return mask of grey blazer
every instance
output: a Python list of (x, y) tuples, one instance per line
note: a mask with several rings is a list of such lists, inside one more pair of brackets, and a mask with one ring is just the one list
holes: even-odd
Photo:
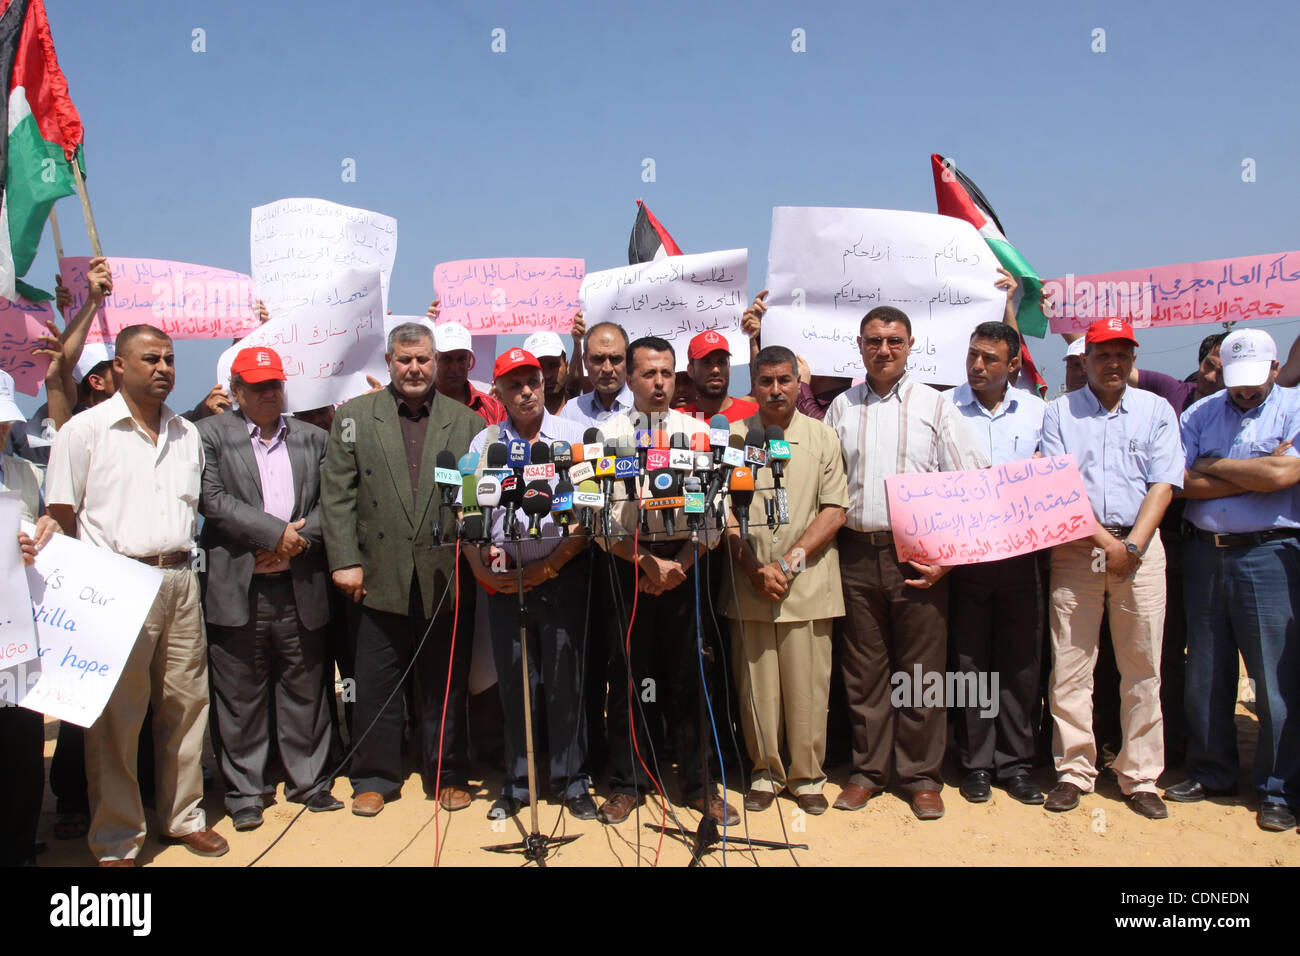
[[(241, 412), (234, 411), (201, 419), (197, 424), (204, 452), (200, 507), (204, 522), (198, 541), (206, 556), (206, 571), (202, 576), (205, 620), (213, 626), (238, 627), (247, 624), (249, 615), (248, 593), (257, 549), (274, 550), (286, 524), (265, 511), (260, 478), (248, 431), (248, 422)], [(289, 561), (299, 619), (305, 629), (321, 628), (329, 621), (328, 580), (319, 509), (320, 469), (329, 436), (320, 428), (287, 416), (287, 442), (295, 495), (291, 520), (307, 519), (299, 534), (310, 542), (307, 550)]]

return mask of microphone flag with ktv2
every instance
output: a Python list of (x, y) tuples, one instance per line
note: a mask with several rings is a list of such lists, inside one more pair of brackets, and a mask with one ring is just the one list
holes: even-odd
[(451, 509), (453, 517), (453, 525), (459, 532), (459, 519), (457, 497), (462, 485), (461, 474), (457, 467), (456, 457), (449, 449), (443, 449), (438, 452), (435, 459), (435, 481), (438, 487), (440, 497), (439, 508), (432, 522), (432, 532), (435, 540), (441, 540), (443, 536), (442, 532), (441, 517), (442, 509)]

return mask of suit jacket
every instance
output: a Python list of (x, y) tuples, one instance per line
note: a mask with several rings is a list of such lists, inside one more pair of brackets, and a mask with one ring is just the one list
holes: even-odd
[(362, 567), (366, 608), (406, 616), (410, 609), (410, 589), (413, 575), (418, 576), (425, 617), (429, 618), (454, 569), (456, 548), (436, 545), (430, 527), (439, 507), (435, 476), (436, 455), (445, 448), (458, 458), (467, 452), (471, 440), (482, 428), (482, 419), (463, 404), (436, 392), (427, 419), (417, 498), (413, 501), (395, 395), (389, 388), (349, 400), (337, 410), (322, 470), (321, 501), (325, 541), (330, 571), (357, 566)]
[[(248, 430), (248, 421), (240, 411), (234, 411), (201, 419), (197, 424), (205, 455), (199, 511), (205, 517), (199, 542), (206, 555), (206, 573), (202, 576), (205, 619), (211, 625), (237, 627), (248, 624), (248, 594), (257, 549), (274, 550), (286, 523), (265, 512), (260, 477)], [(289, 560), (298, 616), (304, 628), (317, 629), (329, 623), (328, 580), (319, 506), (320, 469), (329, 437), (322, 429), (288, 416), (286, 438), (295, 494), (291, 520), (307, 519), (298, 533), (309, 542), (309, 549)]]

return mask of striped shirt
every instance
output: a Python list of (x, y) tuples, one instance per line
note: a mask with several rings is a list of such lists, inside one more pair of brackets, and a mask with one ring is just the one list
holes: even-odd
[(828, 410), (824, 422), (835, 430), (841, 441), (848, 480), (849, 502), (846, 526), (857, 532), (877, 532), (891, 529), (884, 479), (895, 474), (987, 468), (990, 462), (967, 427), (959, 411), (944, 394), (905, 376), (882, 397), (875, 394), (867, 381), (838, 396)]

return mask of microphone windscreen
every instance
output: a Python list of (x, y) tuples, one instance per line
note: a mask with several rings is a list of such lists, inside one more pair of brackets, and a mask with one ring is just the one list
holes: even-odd
[(669, 443), (669, 447), (675, 449), (688, 449), (691, 447), (689, 437), (683, 432), (680, 431), (672, 433)]
[(497, 469), (505, 467), (508, 456), (508, 450), (506, 445), (501, 442), (495, 442), (488, 447), (487, 452), (487, 467), (491, 469)]
[(748, 467), (736, 467), (731, 474), (729, 482), (729, 487), (732, 492), (751, 492), (755, 489), (753, 472)]
[(730, 428), (730, 423), (724, 414), (716, 414), (710, 419), (709, 426), (710, 430), (716, 429), (727, 430)]
[(461, 503), (463, 511), (469, 511), (478, 507), (477, 492), (477, 487), (478, 483), (476, 475), (472, 473), (462, 475), (462, 488)]
[(584, 433), (583, 444), (604, 444), (604, 437), (599, 428), (593, 426), (587, 428)]
[(604, 443), (604, 451), (606, 457), (614, 457), (619, 455), (619, 444), (617, 440), (613, 439), (607, 439)]
[(743, 449), (746, 441), (741, 436), (734, 434), (730, 434), (728, 440), (729, 447), (739, 449)]
[(748, 430), (744, 440), (744, 445), (748, 446), (759, 447), (763, 446), (764, 442), (763, 432), (759, 429), (755, 427)]
[(528, 483), (523, 492), (522, 501), (522, 510), (529, 515), (544, 515), (550, 512), (552, 497), (549, 482), (539, 480)]
[(543, 441), (531, 446), (531, 464), (536, 465), (545, 465), (551, 463), (551, 449)]
[(454, 453), (447, 449), (443, 449), (437, 453), (435, 461), (436, 467), (451, 470), (459, 471)]
[(711, 448), (707, 432), (697, 432), (690, 437), (690, 449), (697, 452), (708, 452)]
[(662, 430), (656, 430), (653, 434), (653, 447), (659, 449), (666, 449), (670, 447), (669, 443), (668, 434)]
[(474, 452), (468, 452), (459, 459), (458, 468), (462, 475), (469, 475), (476, 472), (480, 456)]
[(773, 424), (767, 426), (764, 433), (764, 437), (767, 442), (784, 440), (784, 433), (782, 428), (778, 425)]
[(578, 486), (578, 490), (585, 493), (599, 493), (599, 487), (594, 480), (589, 479), (581, 482)]

